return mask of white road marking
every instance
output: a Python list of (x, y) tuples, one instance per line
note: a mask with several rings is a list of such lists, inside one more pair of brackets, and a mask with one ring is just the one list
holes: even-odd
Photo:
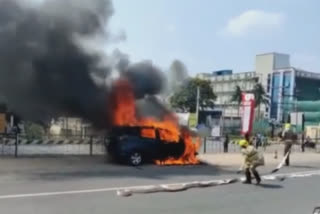
[(21, 198), (34, 197), (53, 196), (60, 195), (77, 194), (88, 193), (103, 192), (114, 191), (118, 189), (117, 187), (113, 187), (111, 188), (92, 189), (82, 190), (67, 191), (55, 192), (50, 192), (36, 193), (20, 194), (6, 195), (2, 195), (1, 194), (0, 199), (8, 199)]
[(35, 197), (54, 196), (61, 195), (78, 194), (89, 193), (106, 192), (115, 191), (120, 189), (131, 188), (147, 188), (152, 186), (154, 185), (142, 185), (141, 186), (137, 186), (117, 187), (104, 188), (94, 189), (77, 190), (65, 191), (58, 191), (50, 192), (34, 193), (20, 194), (4, 195), (0, 195), (0, 200), (3, 199), (9, 199), (22, 198)]
[[(180, 183), (161, 184), (145, 185), (136, 186), (118, 187), (114, 187), (104, 188), (92, 189), (78, 190), (64, 191), (48, 192), (36, 193), (18, 194), (4, 195), (0, 195), (0, 200), (5, 199), (30, 198), (28, 197), (40, 197), (51, 196), (64, 195), (79, 194), (90, 193), (107, 192), (120, 190), (127, 189), (134, 189), (149, 188), (156, 185), (177, 185), (184, 184), (187, 182), (182, 182)], [(304, 177), (314, 175), (320, 175), (320, 170), (316, 170), (312, 171), (307, 171), (295, 172), (279, 174), (275, 174), (277, 177), (282, 176), (287, 176)]]

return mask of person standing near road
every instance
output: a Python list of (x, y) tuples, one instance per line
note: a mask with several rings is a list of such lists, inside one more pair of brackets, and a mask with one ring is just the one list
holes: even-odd
[(224, 153), (228, 153), (228, 151), (229, 137), (227, 133), (224, 140), (224, 144), (223, 142), (224, 146)]
[(283, 140), (285, 145), (284, 152), (284, 156), (288, 155), (285, 161), (286, 166), (289, 166), (290, 164), (290, 158), (291, 148), (293, 144), (295, 137), (294, 133), (290, 124), (285, 124), (285, 128), (283, 133), (282, 136), (282, 140)]
[(249, 142), (245, 139), (242, 140), (240, 140), (239, 144), (241, 148), (241, 152), (244, 158), (244, 162), (239, 171), (240, 173), (243, 169), (244, 170), (246, 178), (245, 182), (243, 183), (247, 184), (251, 184), (251, 173), (253, 174), (256, 180), (257, 184), (260, 184), (261, 180), (261, 178), (257, 170), (255, 169), (259, 166), (264, 165), (264, 160), (263, 155), (260, 155), (253, 145), (249, 145)]
[(303, 144), (303, 153), (304, 151), (306, 146), (311, 146), (312, 148), (312, 141), (310, 137), (311, 136), (307, 136), (306, 140)]
[(263, 135), (262, 136), (262, 145), (265, 152), (266, 150), (266, 148), (268, 144), (268, 137)]
[(251, 138), (249, 133), (246, 133), (244, 137), (246, 141), (247, 141), (249, 145), (253, 145), (253, 140)]
[(260, 143), (261, 137), (260, 139), (260, 134), (258, 133), (255, 137), (256, 141), (255, 139), (255, 144), (257, 150), (259, 148), (261, 141)]
[(304, 152), (305, 152), (305, 145), (308, 140), (308, 137), (305, 143), (305, 135), (306, 134), (302, 133), (301, 140), (301, 151)]

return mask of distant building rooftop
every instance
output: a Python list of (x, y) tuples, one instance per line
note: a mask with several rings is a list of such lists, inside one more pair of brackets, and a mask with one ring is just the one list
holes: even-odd
[(230, 75), (234, 72), (232, 70), (228, 69), (224, 70), (222, 70), (214, 71), (212, 72), (212, 76), (219, 76), (226, 75)]

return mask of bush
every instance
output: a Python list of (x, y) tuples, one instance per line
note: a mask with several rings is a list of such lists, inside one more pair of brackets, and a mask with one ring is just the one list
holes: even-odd
[(25, 125), (25, 128), (26, 136), (28, 140), (37, 139), (42, 139), (44, 137), (45, 133), (45, 132), (44, 128), (40, 125), (35, 123), (29, 122), (28, 121)]

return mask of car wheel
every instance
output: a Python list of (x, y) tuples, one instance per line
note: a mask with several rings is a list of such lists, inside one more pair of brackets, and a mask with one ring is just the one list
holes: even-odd
[(129, 163), (134, 166), (138, 166), (142, 164), (143, 158), (141, 153), (139, 152), (134, 152), (130, 154), (129, 159)]

